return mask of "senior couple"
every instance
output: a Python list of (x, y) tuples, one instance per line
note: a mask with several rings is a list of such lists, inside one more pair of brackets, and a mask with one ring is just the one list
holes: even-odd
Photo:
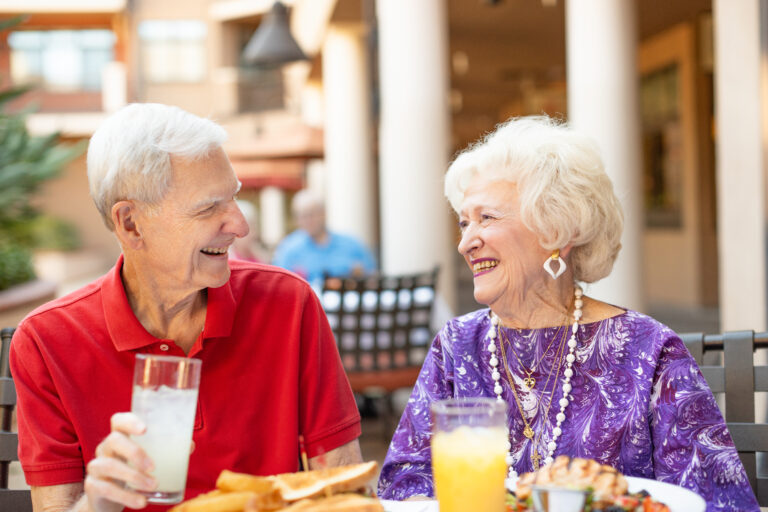
[[(142, 434), (146, 426), (130, 412), (130, 383), (135, 354), (152, 353), (195, 357), (204, 360), (186, 499), (210, 489), (223, 468), (258, 475), (298, 470), (300, 434), (305, 438), (310, 467), (360, 462), (358, 413), (320, 302), (307, 283), (292, 273), (271, 266), (227, 260), (227, 249), (249, 229), (235, 201), (240, 185), (222, 148), (226, 132), (214, 123), (167, 105), (133, 104), (112, 115), (91, 138), (87, 161), (91, 195), (104, 221), (120, 243), (122, 254), (111, 272), (78, 291), (36, 309), (21, 322), (12, 341), (11, 363), (18, 394), (19, 454), (36, 511), (163, 510), (129, 488), (152, 490), (152, 462), (129, 437)], [(594, 143), (565, 125), (540, 117), (511, 120), (454, 160), (446, 176), (445, 193), (458, 214), (461, 237), (458, 248), (474, 276), (475, 299), (486, 308), (449, 321), (433, 341), (416, 386), (393, 438), (379, 481), (379, 497), (398, 500), (432, 495), (429, 403), (446, 397), (500, 397), (509, 404), (510, 472), (523, 473), (559, 454), (594, 458), (625, 473), (681, 485), (700, 493), (711, 510), (758, 510), (757, 503), (717, 405), (693, 359), (673, 331), (644, 315), (585, 296), (576, 282), (592, 283), (608, 275), (618, 252), (623, 220), (621, 210)], [(573, 355), (570, 374), (554, 376), (554, 386), (545, 383), (567, 354)], [(573, 328), (576, 344), (564, 344)]]

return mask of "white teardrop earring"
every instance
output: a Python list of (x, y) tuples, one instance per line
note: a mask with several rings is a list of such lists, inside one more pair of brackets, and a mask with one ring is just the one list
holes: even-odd
[[(548, 259), (544, 262), (543, 267), (546, 272), (554, 279), (556, 279), (562, 275), (566, 271), (567, 266), (564, 260), (559, 257), (560, 250), (556, 249)], [(558, 261), (558, 270), (554, 272), (551, 265), (553, 261)]]

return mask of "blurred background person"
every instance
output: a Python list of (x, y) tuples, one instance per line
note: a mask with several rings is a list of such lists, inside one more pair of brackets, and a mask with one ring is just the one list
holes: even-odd
[(251, 202), (243, 200), (237, 200), (236, 203), (246, 220), (249, 226), (249, 231), (247, 235), (241, 238), (237, 238), (230, 247), (229, 256), (231, 259), (235, 259), (260, 263), (266, 263), (270, 261), (270, 252), (263, 243), (260, 236), (258, 212), (256, 208)]
[(377, 268), (372, 253), (359, 241), (353, 237), (330, 231), (326, 227), (325, 205), (323, 199), (318, 195), (306, 189), (295, 194), (292, 203), (292, 212), (298, 229), (284, 238), (276, 248), (273, 264), (288, 269), (301, 275), (316, 289), (321, 286), (324, 275), (332, 277), (358, 276), (374, 272)]

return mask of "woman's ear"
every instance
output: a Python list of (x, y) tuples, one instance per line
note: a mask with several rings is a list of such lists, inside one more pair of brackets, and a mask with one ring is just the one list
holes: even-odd
[(111, 209), (111, 216), (115, 229), (115, 233), (121, 243), (126, 246), (137, 250), (143, 242), (143, 238), (136, 221), (137, 211), (137, 207), (134, 201), (128, 200), (123, 200), (114, 204)]
[(570, 243), (560, 250), (560, 256), (567, 258), (570, 252), (573, 247), (573, 243)]

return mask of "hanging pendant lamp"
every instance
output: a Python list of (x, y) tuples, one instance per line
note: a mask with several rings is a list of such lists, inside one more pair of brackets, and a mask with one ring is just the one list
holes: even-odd
[(278, 0), (273, 5), (253, 35), (243, 51), (242, 60), (247, 66), (262, 67), (276, 67), (291, 62), (308, 59), (291, 34), (289, 26), (288, 14), (286, 6)]

